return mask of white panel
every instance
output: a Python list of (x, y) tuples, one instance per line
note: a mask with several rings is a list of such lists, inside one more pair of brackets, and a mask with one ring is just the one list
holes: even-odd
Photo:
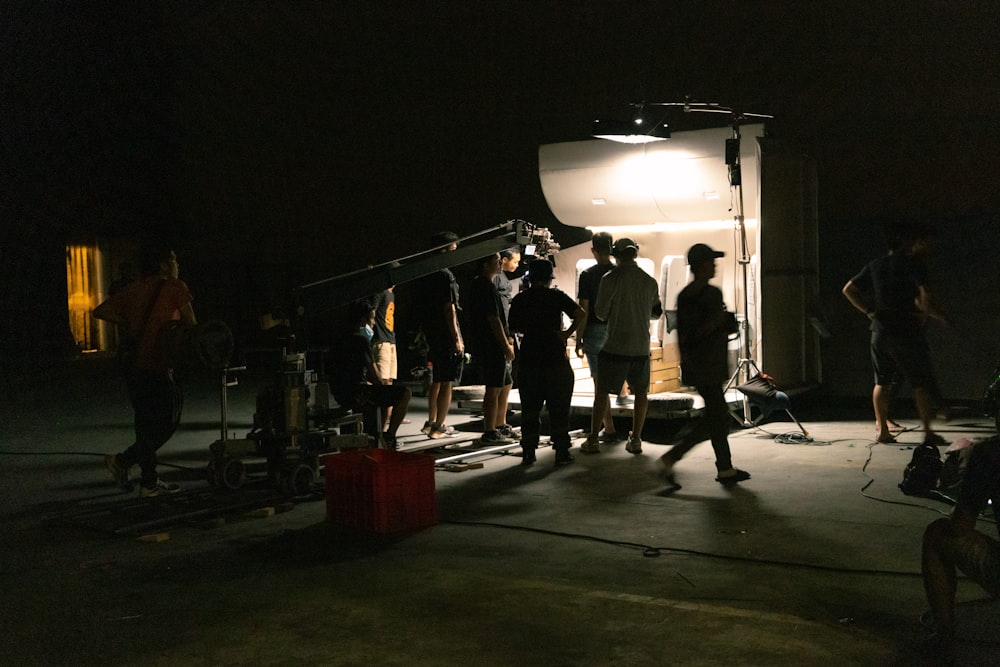
[[(675, 133), (670, 140), (645, 144), (623, 144), (605, 140), (594, 140), (543, 145), (539, 149), (539, 171), (542, 190), (551, 211), (564, 224), (580, 227), (600, 227), (665, 223), (686, 223), (724, 220), (732, 217), (728, 168), (725, 162), (725, 141), (732, 136), (728, 128)], [(764, 135), (762, 124), (742, 127), (741, 158), (745, 213), (757, 211), (758, 160), (755, 137)]]

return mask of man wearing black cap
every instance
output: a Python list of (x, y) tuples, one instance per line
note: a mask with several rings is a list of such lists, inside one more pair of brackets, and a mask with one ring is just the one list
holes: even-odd
[(594, 312), (598, 318), (608, 323), (607, 339), (598, 356), (598, 369), (590, 433), (580, 450), (585, 453), (598, 453), (600, 428), (608, 407), (607, 394), (617, 394), (626, 380), (635, 397), (632, 429), (626, 447), (627, 452), (639, 455), (642, 451), (641, 435), (648, 408), (648, 389), (650, 378), (650, 346), (649, 323), (662, 315), (657, 282), (636, 263), (638, 244), (630, 238), (624, 237), (616, 240), (611, 251), (618, 265), (603, 277), (599, 288)]
[(677, 300), (678, 336), (682, 368), (682, 379), (686, 385), (695, 387), (704, 400), (704, 410), (701, 418), (693, 422), (678, 435), (678, 443), (660, 458), (666, 478), (672, 490), (680, 488), (673, 476), (673, 466), (699, 442), (710, 439), (716, 457), (717, 481), (729, 485), (749, 479), (751, 474), (732, 467), (730, 447), (728, 442), (729, 416), (723, 386), (729, 377), (728, 358), (728, 335), (736, 332), (735, 317), (726, 311), (721, 290), (708, 282), (716, 275), (715, 260), (725, 254), (699, 242), (689, 249), (687, 259), (694, 279), (680, 293)]

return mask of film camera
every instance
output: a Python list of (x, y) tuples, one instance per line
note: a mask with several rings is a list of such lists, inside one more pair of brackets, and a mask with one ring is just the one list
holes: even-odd
[(546, 228), (538, 227), (531, 223), (521, 220), (511, 220), (517, 227), (517, 243), (524, 248), (524, 255), (542, 259), (552, 256), (559, 252), (560, 246), (554, 239), (552, 233)]

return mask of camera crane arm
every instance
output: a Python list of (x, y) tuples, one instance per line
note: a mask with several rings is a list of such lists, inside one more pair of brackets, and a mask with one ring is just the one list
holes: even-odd
[(540, 228), (523, 220), (509, 220), (504, 223), (458, 240), (456, 251), (441, 252), (442, 246), (337, 276), (298, 286), (294, 291), (297, 318), (314, 316), (349, 304), (360, 299), (380, 292), (392, 286), (405, 283), (431, 274), (442, 269), (455, 267), (514, 246), (536, 246), (536, 256), (543, 257), (557, 252), (559, 248), (546, 228)]

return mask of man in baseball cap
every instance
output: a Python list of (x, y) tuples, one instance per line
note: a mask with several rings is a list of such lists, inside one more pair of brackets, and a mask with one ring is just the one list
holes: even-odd
[(712, 259), (721, 258), (725, 256), (724, 252), (715, 250), (703, 243), (699, 243), (692, 246), (688, 251), (687, 258), (689, 266), (695, 267), (705, 261)]
[(612, 255), (616, 257), (632, 254), (633, 256), (637, 256), (639, 246), (633, 239), (626, 237), (622, 237), (614, 242), (612, 250)]
[(721, 290), (708, 282), (716, 275), (715, 260), (725, 254), (699, 242), (690, 248), (687, 255), (693, 280), (679, 293), (677, 301), (678, 339), (681, 356), (681, 370), (683, 382), (695, 388), (705, 401), (701, 419), (690, 422), (675, 438), (673, 447), (660, 458), (669, 492), (680, 488), (675, 479), (673, 470), (676, 463), (699, 442), (710, 440), (716, 457), (717, 481), (727, 487), (750, 479), (750, 473), (733, 467), (728, 437), (730, 419), (723, 386), (729, 376), (728, 359), (728, 336), (733, 331), (735, 320), (731, 313), (727, 313)]

